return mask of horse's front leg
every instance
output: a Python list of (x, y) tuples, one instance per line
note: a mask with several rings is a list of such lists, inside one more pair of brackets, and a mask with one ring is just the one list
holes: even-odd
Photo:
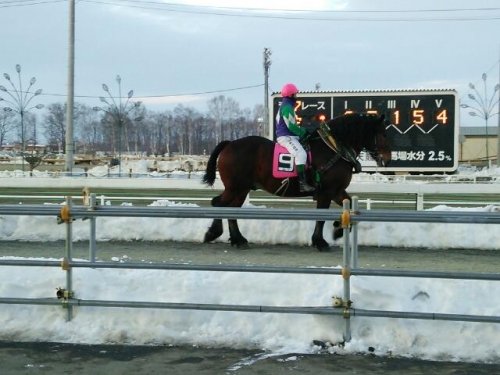
[[(323, 236), (324, 221), (317, 221), (315, 227), (312, 237), (312, 246), (316, 247), (320, 251), (327, 251), (331, 248), (328, 243)], [(324, 208), (329, 209), (331, 202), (331, 197), (327, 195), (323, 194), (318, 194), (317, 201), (317, 208)]]
[[(335, 240), (342, 237), (343, 235), (343, 229), (339, 220), (335, 220), (333, 224), (333, 239)], [(343, 202), (346, 198), (347, 199), (351, 202), (352, 202), (352, 200), (349, 194), (344, 190), (335, 200), (335, 201), (339, 206), (343, 207)]]

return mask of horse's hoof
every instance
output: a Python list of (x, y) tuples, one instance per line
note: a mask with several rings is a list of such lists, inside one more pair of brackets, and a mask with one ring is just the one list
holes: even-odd
[(231, 242), (231, 246), (234, 246), (238, 248), (239, 249), (248, 249), (249, 247), (248, 242)]
[(208, 231), (205, 234), (203, 242), (206, 243), (212, 242), (214, 240), (219, 236), (214, 235), (212, 232)]
[(336, 228), (333, 232), (333, 239), (336, 240), (342, 237), (343, 235), (343, 228)]
[(317, 246), (316, 248), (317, 248), (319, 252), (330, 252), (332, 250), (330, 246), (328, 245), (320, 247)]
[(244, 238), (236, 239), (234, 240), (230, 238), (230, 240), (231, 246), (235, 246), (239, 249), (244, 249), (248, 248), (248, 241)]
[(313, 239), (312, 244), (315, 247), (321, 252), (325, 252), (330, 250), (330, 246), (329, 245), (325, 240), (321, 238), (322, 239)]

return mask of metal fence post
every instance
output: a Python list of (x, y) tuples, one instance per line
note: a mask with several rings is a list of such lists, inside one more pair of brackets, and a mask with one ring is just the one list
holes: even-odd
[(367, 198), (366, 201), (366, 208), (367, 210), (371, 210), (372, 199), (371, 198)]
[[(90, 224), (89, 245), (89, 261), (93, 263), (94, 261), (95, 263), (96, 253), (96, 218), (91, 216), (90, 220)], [(94, 193), (90, 194), (89, 205), (89, 210), (94, 210), (96, 206), (97, 201), (96, 200), (96, 195), (97, 194)]]
[(343, 316), (345, 321), (344, 334), (344, 341), (347, 342), (351, 340), (350, 319), (350, 274), (351, 270), (350, 263), (351, 259), (350, 252), (350, 232), (349, 234), (351, 220), (350, 219), (350, 203), (348, 199), (343, 200), (343, 210), (341, 218), (341, 223), (343, 230), (344, 241), (343, 246), (343, 267), (342, 271), (343, 281), (343, 306), (344, 312)]
[(416, 210), (418, 211), (422, 211), (424, 208), (424, 197), (423, 193), (419, 192), (416, 196)]
[[(66, 261), (68, 262), (65, 267), (63, 260), (63, 268), (66, 272), (66, 295), (62, 296), (66, 299), (72, 298), (72, 268), (69, 264), (72, 259), (72, 221), (71, 214), (72, 204), (72, 200), (70, 196), (66, 197), (66, 202), (67, 210), (68, 214), (65, 221), (66, 223)], [(67, 311), (67, 320), (70, 321), (73, 315), (72, 307), (71, 303), (66, 305)]]
[[(353, 268), (357, 268), (358, 266), (358, 223), (353, 221), (352, 225), (351, 248), (351, 256), (350, 267)], [(358, 212), (359, 208), (359, 201), (357, 196), (353, 196), (352, 199), (352, 211), (355, 215)]]

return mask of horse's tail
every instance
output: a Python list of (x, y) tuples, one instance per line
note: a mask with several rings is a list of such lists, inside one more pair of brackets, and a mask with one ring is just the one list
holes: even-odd
[(220, 153), (231, 141), (226, 140), (221, 142), (217, 145), (212, 153), (209, 158), (205, 174), (203, 177), (202, 182), (210, 186), (214, 184), (216, 177), (216, 170), (217, 160)]

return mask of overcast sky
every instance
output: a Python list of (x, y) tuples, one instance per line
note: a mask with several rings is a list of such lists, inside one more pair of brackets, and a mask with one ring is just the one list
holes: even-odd
[[(221, 94), (239, 101), (242, 108), (252, 108), (264, 101), (263, 48), (271, 48), (270, 91), (277, 90), (287, 81), (295, 82), (301, 90), (313, 90), (318, 82), (322, 90), (395, 89), (402, 88), (455, 88), (463, 99), (467, 98), (469, 81), (481, 85), (481, 74), (487, 72), (490, 92), (499, 80), (500, 32), (500, 2), (496, 0), (425, 0), (406, 2), (391, 0), (329, 0), (289, 1), (189, 0), (79, 0), (76, 4), (75, 99), (93, 106), (99, 104), (98, 96), (105, 94), (101, 86), (105, 82), (117, 96), (116, 74), (122, 77), (122, 96), (130, 90), (152, 110), (172, 109), (175, 104), (184, 103), (205, 112), (207, 100)], [(38, 79), (34, 88), (42, 88), (44, 94), (39, 101), (45, 104), (64, 101), (67, 89), (68, 31), (68, 1), (44, 0), (0, 0), (0, 24), (2, 28), (0, 39), (0, 73), (6, 72), (15, 77), (15, 64), (21, 64), (25, 85), (33, 75)], [(472, 120), (468, 115), (462, 117), (462, 125)], [(8, 86), (2, 75), (0, 85)]]

